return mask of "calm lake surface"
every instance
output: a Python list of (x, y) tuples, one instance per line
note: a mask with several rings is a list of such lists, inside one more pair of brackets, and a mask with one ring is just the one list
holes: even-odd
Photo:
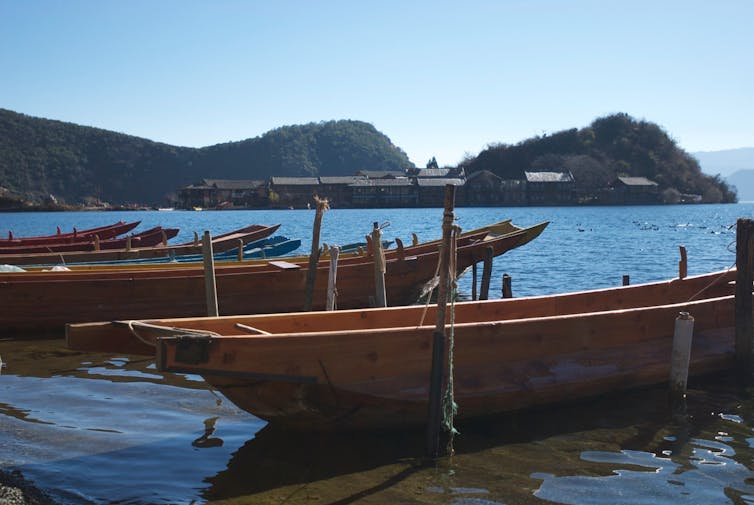
[[(353, 434), (303, 435), (277, 430), (237, 408), (194, 376), (160, 374), (144, 357), (77, 353), (66, 349), (61, 340), (3, 341), (0, 327), (0, 355), (6, 364), (0, 376), (0, 468), (18, 469), (57, 500), (68, 504), (313, 503), (374, 503), (475, 505), (512, 504), (682, 504), (754, 503), (754, 401), (750, 389), (723, 375), (691, 381), (686, 414), (672, 414), (667, 407), (665, 388), (659, 387), (542, 410), (518, 413), (459, 426), (454, 455), (425, 465), (423, 431)], [(735, 264), (735, 219), (754, 217), (754, 204), (692, 206), (567, 208), (456, 208), (459, 226), (467, 230), (508, 217), (522, 227), (549, 220), (550, 225), (537, 240), (495, 259), (490, 296), (499, 298), (503, 273), (511, 274), (514, 297), (620, 285), (624, 274), (633, 284), (678, 276), (679, 246), (687, 247), (689, 275), (727, 268)], [(310, 250), (314, 210), (283, 211), (113, 212), (0, 214), (0, 236), (50, 234), (59, 225), (64, 232), (120, 221), (142, 220), (137, 231), (158, 225), (182, 230), (172, 242), (188, 241), (205, 230), (218, 234), (250, 223), (281, 224), (279, 234), (303, 240), (299, 254)], [(412, 231), (423, 241), (441, 237), (442, 209), (333, 210), (324, 213), (321, 242), (341, 244), (362, 240), (376, 222), (388, 224), (383, 237), (410, 243)], [(470, 273), (459, 282), (461, 297), (471, 294)]]

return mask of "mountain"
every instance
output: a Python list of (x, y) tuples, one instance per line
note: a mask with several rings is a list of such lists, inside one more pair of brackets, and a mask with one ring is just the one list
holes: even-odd
[[(413, 167), (406, 154), (370, 123), (352, 120), (330, 121), (280, 127), (254, 138), (200, 148), (179, 147), (106, 130), (29, 116), (0, 108), (0, 208), (22, 208), (24, 201), (59, 204), (99, 203), (163, 205), (181, 188), (203, 179), (228, 179), (263, 180), (273, 176), (324, 176), (352, 175), (359, 170), (402, 170)], [(514, 145), (493, 145), (461, 163), (467, 174), (485, 169), (506, 180), (522, 180), (526, 171), (571, 171), (583, 203), (600, 201), (599, 196), (620, 176), (646, 177), (656, 182), (666, 202), (680, 201), (684, 194), (698, 195), (703, 202), (733, 202), (737, 195), (720, 176), (703, 174), (697, 159), (680, 149), (672, 138), (654, 123), (636, 120), (625, 113), (598, 118), (588, 126), (528, 139)]]
[(739, 170), (728, 176), (725, 179), (728, 183), (736, 188), (739, 201), (743, 201), (750, 202), (754, 201), (754, 170)]
[(745, 170), (754, 170), (754, 147), (745, 147), (741, 148), (724, 150), (695, 152), (691, 153), (699, 162), (703, 171), (708, 174), (713, 175), (719, 174), (724, 177), (727, 177), (738, 171)]
[(709, 175), (719, 174), (724, 177), (726, 181), (737, 189), (739, 201), (754, 201), (754, 147), (691, 153), (699, 162), (703, 171)]
[(695, 158), (677, 146), (676, 142), (656, 124), (646, 121), (638, 121), (624, 112), (595, 119), (590, 125), (579, 129), (575, 128), (529, 139), (514, 145), (491, 145), (476, 157), (467, 159), (462, 164), (468, 174), (481, 170), (487, 170), (504, 179), (524, 179), (524, 172), (559, 172), (570, 171), (584, 203), (605, 201), (598, 193), (609, 186), (620, 176), (643, 177), (656, 182), (665, 202), (670, 203), (681, 201), (684, 195), (693, 195), (706, 203), (727, 203), (736, 201), (736, 192), (719, 176), (713, 176), (702, 173), (699, 163)]
[(342, 120), (281, 127), (254, 138), (200, 148), (178, 147), (120, 133), (58, 121), (32, 117), (0, 108), (0, 196), (11, 195), (23, 200), (43, 202), (52, 198), (59, 202), (75, 203), (104, 201), (113, 204), (136, 202), (153, 205), (164, 204), (170, 195), (185, 186), (204, 178), (225, 179), (266, 179), (273, 176), (351, 175), (358, 170), (401, 170), (413, 167), (406, 154), (371, 124), (360, 121)]

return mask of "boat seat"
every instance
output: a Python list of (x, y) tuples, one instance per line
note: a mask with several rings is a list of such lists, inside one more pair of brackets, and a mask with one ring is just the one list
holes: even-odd
[(269, 264), (278, 268), (282, 270), (296, 270), (300, 269), (300, 265), (281, 260), (271, 261), (270, 260)]

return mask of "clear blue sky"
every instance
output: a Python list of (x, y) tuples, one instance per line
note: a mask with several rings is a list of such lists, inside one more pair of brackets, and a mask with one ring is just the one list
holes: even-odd
[(596, 118), (619, 111), (658, 124), (689, 152), (754, 146), (754, 0), (529, 0), (449, 1), (205, 0), (0, 0), (0, 106), (17, 112), (118, 131), (176, 145), (199, 147), (258, 136), (279, 126), (337, 119), (355, 119), (371, 123), (422, 166), (434, 155), (441, 165), (456, 163), (492, 143), (517, 143), (531, 136), (587, 125)]

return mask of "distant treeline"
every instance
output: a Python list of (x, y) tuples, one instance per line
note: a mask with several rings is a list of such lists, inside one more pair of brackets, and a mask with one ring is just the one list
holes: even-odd
[(179, 189), (202, 178), (240, 179), (266, 179), (273, 176), (348, 175), (359, 169), (404, 170), (413, 166), (406, 154), (391, 143), (390, 139), (366, 122), (345, 120), (281, 127), (255, 138), (201, 148), (177, 147), (115, 132), (58, 121), (36, 118), (0, 109), (0, 188), (0, 192), (44, 204), (52, 194), (58, 202), (95, 204), (100, 201), (115, 204), (134, 202), (160, 206), (174, 197)]
[(523, 171), (571, 171), (578, 192), (587, 194), (608, 186), (619, 176), (645, 177), (657, 183), (667, 202), (677, 201), (676, 195), (687, 194), (700, 195), (704, 203), (733, 203), (737, 199), (735, 189), (730, 187), (721, 177), (703, 174), (697, 160), (678, 147), (675, 141), (657, 125), (646, 121), (638, 121), (626, 114), (615, 114), (596, 119), (590, 126), (580, 129), (575, 128), (526, 140), (515, 145), (491, 145), (477, 156), (465, 160), (461, 163), (467, 174), (486, 169), (505, 179), (523, 179)]
[[(36, 118), (0, 108), (0, 202), (32, 202), (43, 205), (95, 205), (101, 202), (117, 205), (136, 203), (159, 206), (174, 200), (179, 189), (204, 178), (262, 180), (275, 176), (327, 176), (352, 175), (360, 170), (404, 170), (414, 167), (404, 152), (371, 124), (360, 121), (342, 120), (281, 127), (255, 138), (201, 148), (177, 147), (115, 132), (58, 121)], [(719, 178), (703, 175), (697, 162), (685, 152), (658, 126), (644, 121), (637, 121), (624, 113), (596, 119), (589, 127), (569, 130), (526, 140), (516, 145), (492, 145), (478, 155), (461, 162), (467, 176), (478, 170), (488, 170), (505, 179), (521, 179), (524, 171), (570, 171), (581, 189), (603, 187), (618, 175), (644, 176), (658, 183), (662, 192), (702, 195), (704, 202), (732, 202), (736, 200), (735, 191)]]

